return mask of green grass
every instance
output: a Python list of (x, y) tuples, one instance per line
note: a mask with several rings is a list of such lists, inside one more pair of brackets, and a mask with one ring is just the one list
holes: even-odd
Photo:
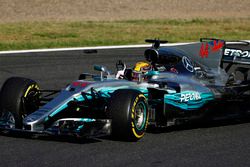
[(105, 45), (143, 44), (145, 38), (156, 38), (165, 39), (171, 42), (182, 42), (197, 41), (202, 37), (213, 37), (231, 40), (238, 39), (250, 39), (250, 18), (246, 19), (229, 19), (219, 20), (203, 19), (181, 20), (137, 20), (125, 21), (103, 22), (28, 22), (0, 24), (0, 50), (16, 50), (25, 49), (48, 48), (71, 47), (98, 46)]

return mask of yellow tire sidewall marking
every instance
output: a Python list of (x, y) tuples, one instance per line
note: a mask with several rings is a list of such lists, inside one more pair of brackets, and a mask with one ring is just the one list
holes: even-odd
[[(144, 132), (140, 135), (136, 132), (134, 123), (133, 121), (135, 117), (135, 107), (140, 97), (141, 98), (146, 99), (144, 95), (143, 94), (139, 94), (135, 99), (133, 104), (132, 107), (131, 112), (131, 116), (132, 122), (131, 120), (132, 131), (133, 133), (136, 138), (142, 138), (144, 136)], [(148, 118), (147, 116), (146, 124), (145, 126), (147, 127)]]
[(39, 88), (37, 84), (33, 84), (29, 86), (25, 92), (24, 97), (28, 97), (27, 96), (30, 90), (34, 88), (38, 90), (39, 90)]

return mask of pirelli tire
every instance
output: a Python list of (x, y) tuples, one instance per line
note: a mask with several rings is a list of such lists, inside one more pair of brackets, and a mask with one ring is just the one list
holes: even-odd
[(148, 105), (147, 100), (144, 95), (140, 92), (136, 90), (129, 90), (126, 89), (122, 90), (118, 90), (113, 93), (111, 99), (110, 107), (112, 122), (112, 136), (116, 139), (130, 141), (136, 141), (140, 139), (144, 136), (147, 127), (148, 121)]
[(39, 108), (40, 99), (40, 93), (38, 84), (34, 81), (30, 79), (19, 77), (13, 77), (8, 79), (7, 79), (3, 85), (0, 92), (0, 110), (1, 120), (6, 119), (10, 119), (6, 121), (8, 121), (14, 125), (10, 126), (11, 128), (20, 129), (23, 127), (23, 118), (27, 115), (33, 112)]

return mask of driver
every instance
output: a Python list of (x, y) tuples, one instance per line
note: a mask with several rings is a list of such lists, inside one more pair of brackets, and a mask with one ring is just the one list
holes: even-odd
[(137, 62), (134, 67), (133, 70), (132, 76), (133, 80), (139, 80), (141, 74), (145, 74), (149, 71), (152, 70), (152, 67), (149, 63), (145, 62)]
[(116, 79), (120, 79), (133, 80), (139, 80), (141, 73), (142, 75), (144, 74), (150, 70), (152, 70), (152, 66), (148, 63), (144, 62), (137, 62), (134, 67), (133, 69), (127, 68), (127, 67), (120, 59), (116, 64), (117, 73), (116, 75)]

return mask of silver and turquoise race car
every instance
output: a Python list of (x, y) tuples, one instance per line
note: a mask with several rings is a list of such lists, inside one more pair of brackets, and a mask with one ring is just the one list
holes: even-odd
[(117, 139), (135, 141), (142, 138), (144, 136), (147, 126), (158, 127), (166, 127), (191, 121), (198, 120), (206, 120), (221, 119), (235, 117), (246, 117), (249, 111), (250, 93), (250, 81), (248, 78), (248, 72), (250, 68), (250, 47), (248, 42), (244, 41), (231, 41), (230, 43), (220, 39), (202, 38), (200, 42), (171, 46), (161, 47), (160, 43), (165, 43), (168, 41), (154, 40), (145, 40), (152, 43), (152, 47), (145, 50), (145, 61), (141, 62), (137, 62), (133, 68), (128, 68), (125, 63), (120, 61), (116, 63), (117, 72), (113, 74), (103, 66), (94, 66), (95, 70), (99, 71), (100, 75), (86, 73), (80, 74), (79, 79), (70, 83), (64, 90), (45, 90), (41, 89), (36, 82), (30, 79), (18, 77), (12, 77), (6, 80), (1, 89), (0, 96), (0, 128), (6, 132), (13, 131), (27, 132), (58, 135), (70, 135), (82, 137), (86, 137), (110, 135)]

